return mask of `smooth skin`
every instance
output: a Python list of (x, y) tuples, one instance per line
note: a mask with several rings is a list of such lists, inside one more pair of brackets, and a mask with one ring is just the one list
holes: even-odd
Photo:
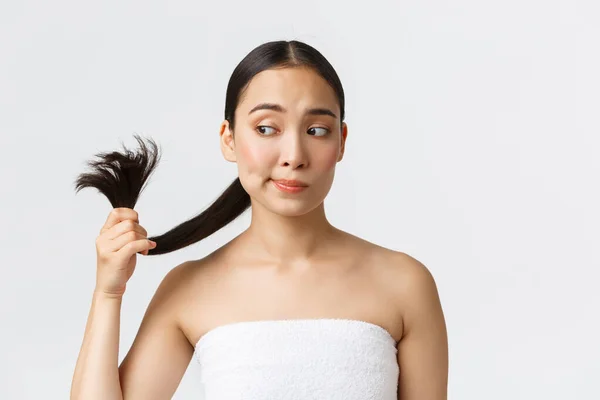
[[(181, 263), (166, 274), (149, 305), (131, 348), (117, 370), (119, 318), (122, 296), (114, 293), (95, 292), (74, 384), (72, 399), (168, 399), (173, 396), (193, 356), (195, 344), (206, 332), (228, 323), (269, 319), (332, 318), (358, 319), (380, 325), (392, 335), (398, 344), (399, 383), (398, 400), (447, 400), (448, 352), (446, 324), (434, 278), (424, 264), (404, 253), (384, 248), (333, 227), (326, 218), (323, 201), (331, 188), (337, 163), (343, 159), (348, 129), (339, 119), (340, 111), (333, 89), (314, 71), (304, 68), (285, 68), (263, 71), (254, 77), (240, 98), (233, 131), (227, 120), (220, 125), (220, 144), (224, 159), (237, 164), (240, 181), (252, 199), (252, 221), (248, 229), (206, 257)], [(310, 185), (305, 191), (292, 194), (278, 190), (271, 179), (298, 179)], [(115, 209), (120, 218), (138, 219), (133, 210)], [(102, 390), (102, 395), (96, 395), (93, 389)]]

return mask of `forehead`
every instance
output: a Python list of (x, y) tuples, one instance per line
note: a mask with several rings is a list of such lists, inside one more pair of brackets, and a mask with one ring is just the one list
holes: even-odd
[(287, 108), (305, 107), (318, 105), (323, 106), (327, 105), (339, 112), (339, 105), (335, 92), (328, 82), (312, 69), (304, 67), (270, 69), (261, 72), (254, 76), (247, 86), (237, 107), (243, 110), (249, 110), (257, 104), (263, 102), (269, 102), (278, 103)]

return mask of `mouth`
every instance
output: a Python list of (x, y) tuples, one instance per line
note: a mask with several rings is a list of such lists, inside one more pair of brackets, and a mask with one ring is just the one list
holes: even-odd
[(309, 185), (301, 181), (295, 180), (277, 180), (271, 179), (271, 181), (277, 189), (284, 192), (291, 193), (298, 193), (305, 190)]

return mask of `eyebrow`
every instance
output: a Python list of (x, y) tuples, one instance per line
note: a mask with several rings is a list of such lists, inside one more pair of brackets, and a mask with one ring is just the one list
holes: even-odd
[[(249, 115), (256, 111), (261, 110), (270, 110), (278, 112), (286, 113), (288, 111), (279, 104), (269, 103), (261, 103), (256, 106), (250, 110)], [(337, 118), (336, 114), (329, 109), (325, 108), (318, 107), (316, 108), (310, 108), (305, 112), (309, 115), (327, 115), (332, 117)]]

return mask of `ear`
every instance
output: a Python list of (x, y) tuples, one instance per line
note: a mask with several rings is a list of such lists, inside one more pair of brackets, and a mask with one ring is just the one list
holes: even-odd
[(345, 150), (345, 146), (347, 135), (347, 125), (344, 121), (344, 123), (342, 123), (341, 134), (341, 145), (340, 152), (338, 158), (338, 162), (342, 160), (344, 155)]
[(220, 144), (221, 150), (223, 155), (226, 160), (232, 162), (236, 162), (235, 145), (233, 133), (230, 128), (229, 121), (224, 120), (220, 127)]

